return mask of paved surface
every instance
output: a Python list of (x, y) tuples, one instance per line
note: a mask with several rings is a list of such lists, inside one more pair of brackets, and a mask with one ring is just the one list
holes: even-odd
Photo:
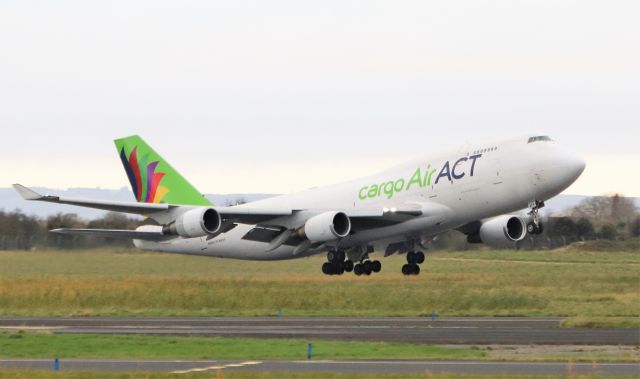
[[(128, 371), (167, 372), (182, 373), (223, 370), (243, 371), (332, 372), (349, 373), (366, 372), (389, 373), (451, 373), (496, 375), (500, 374), (563, 375), (640, 375), (640, 363), (603, 363), (599, 364), (585, 363), (543, 362), (491, 362), (469, 361), (162, 361), (148, 360), (144, 361), (122, 360), (91, 360), (73, 359), (75, 360), (60, 360), (60, 370), (65, 371)], [(53, 366), (52, 360), (0, 360), (0, 369), (25, 369), (52, 370)]]
[(261, 338), (290, 338), (404, 342), (432, 344), (497, 344), (592, 345), (640, 345), (640, 329), (613, 329), (559, 328), (562, 318), (440, 318), (433, 322), (430, 318), (342, 318), (312, 317), (200, 318), (118, 318), (90, 317), (86, 318), (0, 318), (0, 330), (12, 329), (43, 328), (55, 333), (136, 334), (209, 336), (235, 336)]

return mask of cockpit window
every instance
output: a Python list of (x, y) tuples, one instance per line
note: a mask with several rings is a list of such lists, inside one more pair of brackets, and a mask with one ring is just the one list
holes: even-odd
[(528, 139), (528, 143), (531, 143), (539, 141), (552, 141), (550, 137), (546, 136), (533, 136)]

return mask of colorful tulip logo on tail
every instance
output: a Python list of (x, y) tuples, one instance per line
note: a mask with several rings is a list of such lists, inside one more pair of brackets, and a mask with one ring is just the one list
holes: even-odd
[(121, 138), (114, 141), (135, 197), (138, 202), (153, 203), (165, 203), (175, 205), (183, 205), (208, 206), (212, 204), (174, 169), (143, 140), (138, 135)]
[(138, 202), (153, 203), (160, 203), (169, 191), (169, 189), (159, 184), (166, 174), (162, 172), (155, 172), (160, 161), (147, 162), (147, 155), (138, 159), (137, 152), (137, 146), (135, 146), (127, 158), (124, 147), (120, 150), (120, 156), (132, 188)]

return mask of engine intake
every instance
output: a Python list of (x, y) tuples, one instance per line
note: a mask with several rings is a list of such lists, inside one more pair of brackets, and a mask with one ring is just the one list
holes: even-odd
[(493, 246), (500, 247), (512, 245), (517, 242), (525, 238), (526, 234), (526, 225), (524, 220), (520, 217), (508, 215), (503, 215), (487, 220), (482, 223), (477, 234), (468, 236), (469, 242), (481, 242)]
[(164, 226), (162, 230), (164, 234), (169, 234), (178, 235), (185, 238), (194, 238), (214, 234), (220, 230), (222, 222), (220, 214), (214, 208), (196, 208), (186, 212), (177, 218), (175, 222)]
[(314, 242), (324, 242), (340, 238), (346, 237), (349, 233), (351, 229), (351, 225), (349, 217), (344, 212), (325, 212), (318, 215), (314, 216), (307, 220), (303, 227), (299, 229), (298, 233), (301, 237), (305, 237)]

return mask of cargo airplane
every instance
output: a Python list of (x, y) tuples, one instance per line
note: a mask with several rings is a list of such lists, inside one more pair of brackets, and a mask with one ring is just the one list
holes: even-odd
[[(374, 251), (384, 255), (405, 254), (407, 262), (401, 269), (404, 275), (417, 275), (425, 258), (423, 251), (434, 237), (450, 229), (465, 233), (469, 242), (495, 246), (514, 245), (528, 234), (539, 234), (543, 230), (538, 213), (544, 202), (562, 192), (580, 176), (586, 166), (584, 160), (545, 136), (535, 135), (478, 145), (469, 144), (441, 154), (430, 154), (366, 177), (342, 183), (233, 206), (215, 206), (199, 192), (137, 135), (116, 140), (115, 144), (133, 191), (136, 201), (126, 202), (83, 199), (41, 194), (19, 184), (13, 186), (24, 199), (57, 203), (141, 215), (154, 221), (154, 225), (143, 225), (134, 230), (88, 229), (55, 229), (50, 232), (69, 235), (89, 235), (113, 238), (131, 238), (136, 247), (147, 250), (250, 260), (274, 260), (291, 259), (326, 253), (327, 260), (322, 266), (323, 274), (338, 275), (352, 271), (357, 275), (370, 275), (381, 270), (381, 261), (369, 259)], [(527, 208), (527, 213), (511, 214)]]

